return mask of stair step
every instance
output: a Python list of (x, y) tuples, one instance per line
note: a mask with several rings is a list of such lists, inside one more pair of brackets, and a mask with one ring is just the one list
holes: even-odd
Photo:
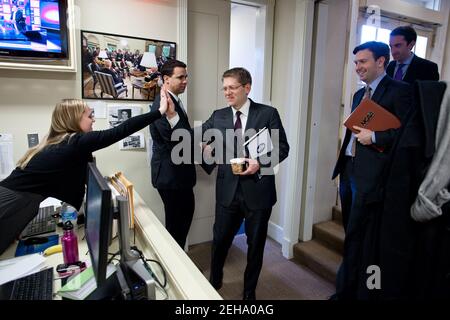
[(340, 206), (333, 206), (332, 210), (332, 214), (333, 220), (340, 221), (338, 222), (342, 223), (342, 211)]
[(333, 220), (329, 221), (318, 223), (313, 226), (313, 238), (321, 242), (325, 245), (331, 249), (335, 250), (341, 254), (343, 253), (344, 243), (344, 239), (345, 235), (343, 225)]
[(300, 263), (306, 266), (314, 272), (331, 282), (335, 283), (337, 271), (342, 260), (342, 256), (335, 251), (328, 248), (320, 242), (315, 240), (299, 243), (294, 246), (294, 258)]

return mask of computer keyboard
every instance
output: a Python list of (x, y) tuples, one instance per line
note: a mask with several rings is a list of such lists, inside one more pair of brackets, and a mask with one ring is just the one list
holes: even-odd
[(39, 208), (39, 211), (36, 217), (26, 226), (21, 235), (22, 239), (23, 238), (29, 237), (45, 233), (56, 232), (56, 224), (55, 220), (52, 216), (55, 212), (54, 206), (46, 206), (48, 207)]
[(53, 296), (53, 268), (49, 268), (16, 280), (15, 279), (13, 289), (11, 295), (10, 300), (52, 300)]

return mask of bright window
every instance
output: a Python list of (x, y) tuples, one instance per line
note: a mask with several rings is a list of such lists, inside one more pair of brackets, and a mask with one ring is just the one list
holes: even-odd
[[(377, 28), (373, 26), (367, 25), (363, 25), (361, 31), (361, 43), (369, 41), (377, 41), (385, 43), (389, 45), (389, 35), (392, 30), (383, 28)], [(417, 39), (415, 47), (413, 48), (413, 52), (418, 56), (422, 58), (426, 58), (426, 54), (428, 41), (428, 37), (418, 36), (417, 35)]]

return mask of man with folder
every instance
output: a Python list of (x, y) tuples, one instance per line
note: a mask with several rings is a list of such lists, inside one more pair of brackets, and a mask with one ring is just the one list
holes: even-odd
[[(388, 160), (390, 149), (394, 141), (398, 129), (389, 129), (381, 131), (375, 131), (359, 126), (352, 126), (355, 133), (347, 129), (332, 178), (340, 177), (339, 191), (340, 195), (344, 228), (346, 235), (344, 245), (344, 254), (343, 261), (337, 275), (335, 299), (353, 299), (357, 298), (358, 285), (365, 285), (365, 270), (361, 274), (358, 265), (361, 259), (361, 249), (364, 233), (364, 224), (367, 219), (366, 212), (367, 205), (377, 197), (379, 179)], [(353, 50), (356, 73), (366, 86), (357, 91), (353, 97), (352, 112), (359, 106), (363, 98), (370, 99), (394, 115), (403, 123), (411, 105), (411, 94), (409, 86), (402, 82), (394, 80), (386, 75), (385, 69), (389, 62), (390, 55), (389, 48), (385, 43), (372, 41), (361, 44)]]
[[(218, 146), (233, 158), (244, 158), (248, 165), (246, 169), (239, 174), (233, 174), (229, 159), (220, 157), (216, 150), (215, 161), (218, 165), (216, 188), (216, 208), (212, 249), (210, 282), (217, 289), (222, 288), (223, 270), (228, 251), (237, 232), (244, 219), (248, 245), (246, 269), (244, 275), (244, 281), (243, 300), (254, 300), (258, 278), (262, 267), (264, 250), (269, 220), (272, 208), (276, 201), (275, 175), (271, 169), (288, 156), (289, 148), (285, 132), (278, 111), (273, 107), (257, 103), (248, 98), (252, 82), (250, 73), (245, 68), (233, 68), (225, 72), (222, 77), (224, 94), (229, 106), (215, 111), (203, 125), (201, 130), (205, 133), (209, 130), (219, 132), (224, 139)], [(242, 148), (246, 139), (251, 140), (246, 145), (247, 152)], [(231, 132), (233, 137), (226, 136)], [(269, 132), (273, 139), (268, 138)], [(258, 137), (252, 137), (259, 132)]]

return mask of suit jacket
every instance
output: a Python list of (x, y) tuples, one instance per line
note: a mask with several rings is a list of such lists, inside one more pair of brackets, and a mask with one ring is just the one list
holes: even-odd
[[(366, 255), (360, 267), (361, 272), (365, 277), (362, 282), (360, 300), (375, 294), (381, 299), (420, 299), (449, 298), (450, 290), (447, 274), (450, 270), (450, 203), (442, 207), (442, 216), (425, 223), (418, 223), (411, 218), (411, 208), (435, 152), (436, 129), (442, 102), (447, 88), (445, 82), (419, 81), (414, 84), (416, 96), (414, 103), (415, 107), (405, 126), (400, 131), (396, 142), (392, 150), (392, 159), (388, 165), (389, 169), (383, 177), (384, 194), (378, 205), (369, 209), (366, 229), (361, 232), (364, 236), (364, 246), (362, 250)], [(366, 284), (367, 275), (366, 270), (369, 265), (378, 265), (383, 273), (383, 284), (381, 290), (368, 290)], [(438, 296), (438, 292), (445, 293), (447, 294)]]
[[(224, 160), (218, 167), (216, 186), (216, 201), (223, 206), (228, 207), (233, 200), (239, 183), (240, 182), (246, 203), (250, 210), (261, 210), (271, 208), (276, 202), (275, 175), (263, 175), (241, 176), (232, 174), (231, 165)], [(273, 153), (277, 152), (279, 155), (272, 158), (278, 158), (281, 163), (288, 155), (289, 147), (284, 129), (277, 109), (266, 105), (256, 103), (250, 100), (249, 112), (245, 130), (253, 129), (257, 131), (267, 126), (271, 134), (273, 129), (279, 129), (279, 142), (273, 139), (274, 148)], [(202, 132), (213, 128), (219, 130), (224, 138), (226, 135), (226, 129), (234, 129), (233, 114), (231, 107), (226, 107), (221, 109), (214, 111), (210, 118), (202, 125)], [(234, 145), (226, 145), (226, 139), (223, 139), (223, 149), (234, 149)], [(271, 163), (272, 167), (278, 163)]]
[[(152, 183), (155, 188), (160, 189), (177, 189), (192, 188), (196, 182), (196, 172), (191, 156), (190, 163), (174, 164), (171, 159), (171, 155), (172, 149), (180, 142), (176, 141), (171, 141), (172, 132), (177, 129), (184, 129), (191, 130), (187, 117), (178, 103), (176, 98), (172, 97), (175, 105), (175, 109), (179, 115), (180, 119), (175, 127), (171, 128), (170, 124), (165, 116), (155, 121), (149, 126), (151, 136), (153, 140), (151, 166)], [(161, 96), (157, 95), (151, 107), (151, 111), (159, 109), (160, 97)], [(192, 150), (191, 148), (191, 155), (193, 155)]]
[[(427, 80), (438, 81), (439, 79), (438, 67), (436, 63), (430, 61), (419, 57), (415, 55), (412, 60), (402, 81), (412, 84), (416, 80)], [(396, 61), (391, 61), (387, 67), (386, 72), (390, 77), (394, 77), (394, 72), (396, 64)]]
[[(380, 152), (371, 146), (367, 146), (360, 144), (355, 138), (356, 147), (354, 163), (354, 177), (357, 190), (366, 193), (373, 192), (375, 188), (389, 155), (390, 148), (399, 129), (390, 129), (388, 130), (375, 132), (376, 146), (383, 147), (384, 151)], [(411, 91), (408, 84), (394, 80), (386, 75), (380, 82), (372, 96), (372, 100), (380, 105), (390, 112), (396, 115), (402, 123), (411, 108)], [(341, 148), (338, 160), (334, 169), (332, 179), (336, 178), (339, 174), (343, 172), (345, 164), (345, 151), (350, 140), (351, 132), (348, 128), (345, 135), (344, 142)], [(352, 111), (355, 110), (361, 101), (364, 94), (364, 87), (356, 92), (353, 98)]]
[(122, 83), (123, 85), (123, 79), (113, 70), (106, 68), (102, 68), (100, 72), (110, 74), (113, 78), (114, 85), (115, 84)]

